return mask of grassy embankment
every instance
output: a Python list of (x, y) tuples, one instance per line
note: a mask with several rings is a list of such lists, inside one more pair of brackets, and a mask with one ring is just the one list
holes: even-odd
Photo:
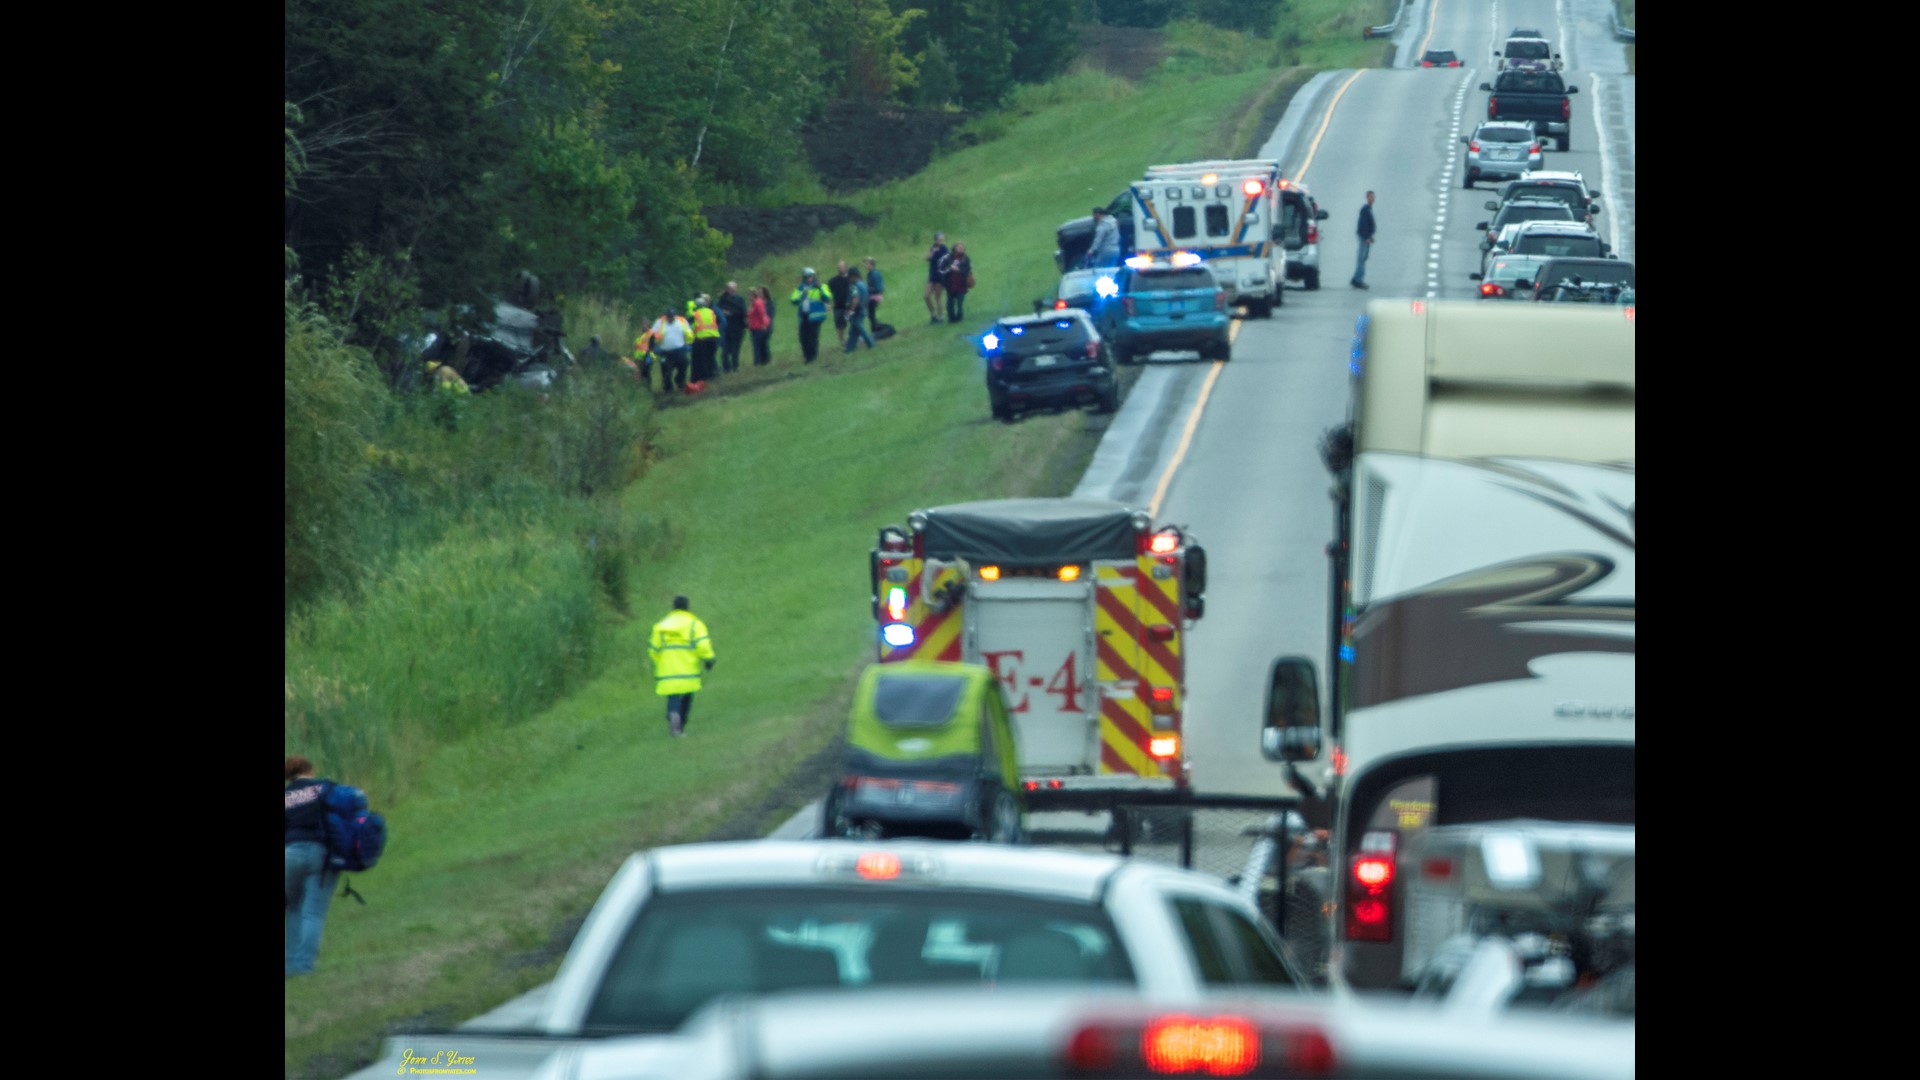
[[(988, 421), (970, 334), (999, 313), (1025, 310), (1052, 285), (1053, 226), (1118, 190), (1144, 162), (1226, 154), (1277, 77), (1270, 68), (1216, 75), (1236, 62), (1175, 32), (1173, 76), (1139, 88), (1086, 72), (1026, 92), (1008, 109), (971, 125), (976, 144), (937, 161), (921, 175), (847, 200), (881, 219), (874, 230), (842, 229), (738, 277), (787, 291), (796, 268), (875, 254), (893, 281), (887, 317), (902, 333), (875, 351), (799, 365), (790, 307), (777, 316), (775, 365), (724, 378), (708, 396), (658, 412), (648, 472), (623, 496), (620, 526), (641, 552), (630, 568), (633, 618), (597, 610), (608, 626), (592, 665), (573, 692), (539, 712), (555, 660), (491, 682), (492, 707), (526, 718), (508, 726), (467, 732), (447, 718), (472, 714), (463, 669), (505, 664), (587, 610), (571, 584), (550, 597), (540, 580), (577, 582), (578, 536), (531, 519), (508, 531), (453, 531), (429, 553), (402, 563), (358, 605), (331, 608), (288, 642), (288, 673), (322, 686), (407, 685), (401, 699), (358, 706), (336, 752), (378, 763), (392, 790), (374, 792), (394, 827), (394, 847), (379, 869), (356, 882), (370, 904), (336, 901), (318, 973), (286, 984), (285, 1045), (288, 1076), (337, 1077), (373, 1051), (382, 1029), (457, 1021), (550, 978), (573, 927), (620, 860), (634, 849), (707, 837), (723, 826), (751, 836), (774, 825), (810, 791), (778, 797), (782, 776), (837, 735), (853, 676), (871, 654), (862, 565), (875, 528), (919, 506), (974, 498), (1065, 493), (1083, 468), (1103, 423), (1072, 412), (1003, 425)], [(683, 590), (712, 628), (721, 658), (682, 741), (668, 739), (643, 658), (648, 625)], [(928, 326), (919, 317), (919, 253), (935, 227), (970, 246), (980, 283), (962, 327)], [(605, 305), (596, 313), (576, 308), (575, 334), (630, 341), (629, 319)], [(1375, 48), (1353, 30), (1347, 64), (1367, 62)], [(442, 684), (418, 686), (423, 668)]]
[[(1635, 0), (1617, 0), (1621, 24), (1626, 28), (1632, 30), (1637, 29), (1635, 23)], [(1635, 45), (1630, 43), (1625, 48), (1627, 66), (1630, 73), (1635, 73)]]

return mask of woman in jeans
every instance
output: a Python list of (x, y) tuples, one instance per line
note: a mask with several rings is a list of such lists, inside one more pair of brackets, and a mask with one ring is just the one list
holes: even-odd
[(297, 755), (286, 758), (285, 820), (286, 976), (312, 973), (338, 872), (329, 866), (323, 799), (330, 782), (315, 778), (314, 764), (306, 757)]
[(952, 323), (958, 322), (963, 316), (964, 298), (972, 286), (971, 263), (964, 244), (956, 241), (946, 261), (945, 281), (947, 309), (947, 322)]
[(751, 300), (746, 319), (747, 327), (750, 332), (755, 366), (766, 366), (770, 361), (771, 311), (769, 288), (757, 285), (751, 291)]

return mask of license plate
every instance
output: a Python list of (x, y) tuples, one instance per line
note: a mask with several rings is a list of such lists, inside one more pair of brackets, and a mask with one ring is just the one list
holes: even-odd
[(1033, 358), (1033, 363), (1035, 367), (1050, 367), (1056, 365), (1058, 361), (1057, 357), (1050, 355), (1041, 355)]
[(1516, 150), (1496, 150), (1493, 155), (1494, 159), (1509, 160), (1517, 159), (1520, 153)]

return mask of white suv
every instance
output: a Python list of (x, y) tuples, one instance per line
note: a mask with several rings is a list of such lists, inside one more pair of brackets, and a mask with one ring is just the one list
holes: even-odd
[(1275, 229), (1275, 238), (1286, 248), (1286, 277), (1288, 281), (1300, 281), (1307, 290), (1317, 290), (1320, 286), (1319, 257), (1319, 222), (1328, 219), (1328, 212), (1319, 208), (1304, 184), (1283, 179), (1280, 183), (1280, 220)]

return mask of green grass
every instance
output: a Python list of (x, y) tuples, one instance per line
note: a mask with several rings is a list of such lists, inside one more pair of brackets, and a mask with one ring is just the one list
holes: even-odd
[[(1620, 18), (1621, 24), (1628, 29), (1633, 30), (1637, 29), (1635, 22), (1635, 0), (1616, 0)], [(1625, 49), (1627, 65), (1630, 73), (1635, 73), (1635, 44), (1628, 44)]]
[[(317, 974), (286, 984), (286, 1063), (288, 1076), (338, 1077), (374, 1051), (382, 1029), (457, 1021), (552, 977), (570, 920), (582, 915), (622, 858), (640, 847), (698, 839), (769, 795), (793, 766), (831, 741), (843, 722), (852, 678), (873, 653), (863, 565), (876, 528), (920, 506), (977, 498), (1066, 493), (1090, 456), (1098, 431), (1077, 411), (1005, 425), (989, 422), (971, 332), (1051, 290), (1053, 227), (1116, 193), (1145, 163), (1216, 155), (1272, 72), (1261, 70), (1138, 88), (1088, 73), (1024, 93), (1003, 116), (982, 121), (974, 138), (1001, 136), (948, 154), (920, 175), (848, 200), (881, 219), (874, 230), (843, 229), (737, 277), (788, 292), (799, 267), (876, 254), (892, 283), (885, 317), (901, 335), (850, 360), (829, 345), (812, 368), (800, 368), (790, 306), (777, 315), (774, 366), (727, 376), (709, 394), (656, 412), (651, 467), (622, 497), (620, 529), (650, 538), (628, 573), (634, 619), (615, 623), (591, 678), (556, 703), (517, 723), (484, 731), (449, 731), (444, 746), (401, 761), (388, 812), (394, 844), (379, 869), (355, 881), (370, 903), (335, 902)], [(579, 617), (581, 598), (570, 593), (524, 609), (530, 623), (492, 628), (488, 588), (441, 599), (425, 589), (388, 596), (384, 626), (408, 620), (437, 653), (407, 654), (397, 639), (351, 642), (353, 625), (378, 609), (332, 609), (304, 632), (301, 655), (326, 658), (288, 671), (318, 701), (362, 681), (419, 679), (420, 663), (439, 663), (444, 674), (421, 687), (414, 717), (357, 716), (352, 737), (377, 742), (398, 719), (426, 723), (462, 665), (491, 664), (529, 644), (543, 619), (557, 631)], [(712, 629), (719, 658), (684, 740), (669, 739), (644, 661), (647, 627), (683, 591)], [(559, 576), (580, 553), (577, 530), (562, 525), (545, 535), (530, 523), (515, 536), (448, 534), (438, 554), (465, 553), (476, 586), (500, 567), (552, 564)], [(963, 327), (930, 326), (919, 316), (924, 244), (935, 228), (969, 245), (979, 281)], [(619, 326), (618, 307), (608, 304), (590, 325)], [(520, 576), (495, 591), (535, 588)]]

